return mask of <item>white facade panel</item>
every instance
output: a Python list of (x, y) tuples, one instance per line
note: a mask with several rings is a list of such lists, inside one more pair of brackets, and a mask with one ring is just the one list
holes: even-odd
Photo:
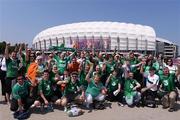
[[(60, 45), (64, 41), (65, 43), (67, 45), (71, 44), (72, 40), (70, 43), (70, 37), (75, 38), (80, 37), (78, 38), (83, 38), (82, 41), (91, 38), (91, 39), (99, 37), (98, 38), (100, 39), (96, 39), (96, 44), (99, 43), (102, 50), (103, 48), (101, 45), (105, 45), (104, 44), (107, 39), (110, 46), (109, 50), (110, 49), (114, 49), (114, 48), (119, 46), (120, 51), (121, 50), (125, 50), (128, 48), (132, 50), (134, 50), (137, 48), (143, 50), (145, 50), (145, 48), (149, 49), (153, 49), (155, 42), (156, 35), (154, 29), (148, 26), (139, 25), (130, 23), (109, 22), (105, 22), (101, 21), (103, 22), (87, 22), (75, 23), (53, 27), (45, 30), (41, 32), (34, 38), (33, 43), (35, 47), (35, 48), (40, 49), (39, 41), (43, 41), (45, 38), (46, 42), (46, 46), (47, 50), (50, 45), (51, 44), (56, 46), (57, 44), (57, 39), (58, 41), (58, 45)], [(45, 48), (44, 42), (42, 42), (41, 45), (41, 49)], [(119, 44), (118, 46), (118, 41), (117, 39), (119, 36)], [(53, 40), (50, 43), (49, 39)], [(103, 39), (103, 42), (99, 41)], [(63, 36), (64, 38), (64, 40), (63, 41)]]

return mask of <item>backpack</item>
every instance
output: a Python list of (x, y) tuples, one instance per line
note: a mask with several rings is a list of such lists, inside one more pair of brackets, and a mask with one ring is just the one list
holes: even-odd
[(94, 109), (101, 110), (105, 109), (105, 105), (104, 102), (95, 101), (93, 105)]
[(21, 111), (23, 112), (18, 111), (13, 114), (13, 115), (15, 119), (22, 120), (26, 119), (30, 117), (30, 115), (29, 111)]

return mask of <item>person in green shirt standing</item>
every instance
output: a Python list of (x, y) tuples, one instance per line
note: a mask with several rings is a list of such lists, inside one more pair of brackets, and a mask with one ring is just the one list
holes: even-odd
[(162, 96), (161, 103), (162, 101), (163, 108), (168, 108), (169, 106), (169, 110), (167, 111), (172, 112), (174, 111), (174, 109), (175, 101), (178, 94), (177, 95), (177, 91), (175, 85), (175, 74), (170, 74), (169, 71), (168, 67), (165, 67), (163, 71), (163, 75), (160, 76), (160, 80), (161, 84), (160, 83), (160, 88), (159, 90)]
[(14, 50), (11, 54), (11, 56), (9, 56), (9, 48), (10, 44), (6, 44), (5, 55), (6, 60), (6, 64), (7, 70), (6, 74), (5, 89), (6, 87), (5, 92), (6, 94), (7, 104), (11, 105), (10, 104), (10, 95), (12, 91), (12, 87), (15, 82), (15, 78), (16, 79), (19, 68), (19, 64), (20, 62), (17, 58), (17, 54)]
[(63, 51), (60, 55), (60, 57), (56, 55), (54, 55), (54, 59), (56, 60), (58, 67), (58, 68), (60, 75), (63, 75), (64, 71), (67, 70), (67, 66), (68, 62), (72, 59), (70, 58), (76, 53), (74, 52), (69, 55), (70, 56), (65, 57), (65, 53)]
[(25, 79), (23, 75), (19, 74), (17, 77), (17, 83), (13, 86), (12, 91), (12, 98), (10, 110), (11, 108), (11, 110), (16, 112), (17, 110), (19, 111), (23, 111), (23, 110), (27, 111), (33, 103), (35, 101), (30, 97), (31, 95), (31, 90), (32, 84), (26, 80)]

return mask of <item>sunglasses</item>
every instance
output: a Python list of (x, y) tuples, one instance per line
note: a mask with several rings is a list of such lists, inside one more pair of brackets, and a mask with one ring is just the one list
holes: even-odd
[(23, 78), (19, 78), (16, 80), (23, 80)]
[(76, 76), (71, 76), (74, 77), (78, 77)]

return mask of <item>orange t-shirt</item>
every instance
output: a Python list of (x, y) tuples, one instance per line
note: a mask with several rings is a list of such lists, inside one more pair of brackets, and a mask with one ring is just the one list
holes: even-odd
[(68, 64), (68, 70), (70, 74), (73, 72), (78, 72), (79, 67), (79, 63), (77, 61), (76, 63), (72, 63)]

